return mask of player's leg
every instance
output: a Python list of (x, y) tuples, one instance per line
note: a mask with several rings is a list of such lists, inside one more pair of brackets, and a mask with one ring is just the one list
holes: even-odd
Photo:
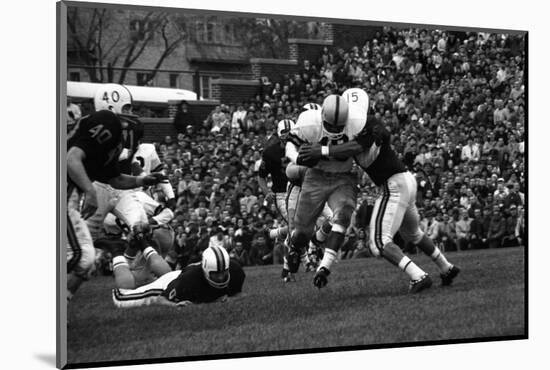
[(161, 295), (171, 281), (178, 277), (181, 271), (177, 270), (176, 271), (172, 271), (160, 277), (152, 283), (144, 285), (135, 289), (123, 289), (117, 288), (113, 289), (112, 294), (113, 303), (119, 308), (128, 308), (132, 307), (145, 306), (155, 302), (156, 298)]
[(282, 279), (286, 282), (293, 280), (289, 270), (288, 261), (288, 246), (290, 242), (290, 234), (294, 227), (294, 222), (297, 204), (301, 190), (301, 187), (290, 183), (287, 192), (286, 202), (285, 207), (287, 211), (288, 219), (288, 224), (287, 233), (284, 240), (283, 245), (283, 267), (281, 275)]
[(331, 191), (331, 184), (323, 172), (315, 169), (309, 169), (305, 174), (298, 201), (294, 219), (294, 229), (291, 233), (289, 255), (288, 254), (289, 270), (294, 273), (298, 268), (301, 261), (301, 255), (305, 253), (309, 241), (314, 230), (315, 221), (321, 213)]
[(147, 215), (144, 208), (137, 197), (134, 191), (126, 191), (121, 193), (120, 197), (113, 210), (112, 209), (112, 213), (131, 230), (132, 230), (135, 225), (148, 223)]
[(68, 299), (70, 300), (83, 282), (88, 279), (88, 275), (95, 261), (95, 251), (91, 235), (85, 221), (81, 216), (79, 210), (81, 194), (74, 188), (69, 195), (67, 207), (67, 235), (68, 239), (67, 254), (67, 270), (68, 276), (67, 281)]
[(112, 240), (103, 238), (95, 241), (96, 247), (110, 252), (113, 257), (112, 261), (113, 267), (113, 276), (115, 281), (115, 285), (117, 288), (128, 289), (132, 289), (136, 287), (135, 277), (132, 271), (128, 260), (124, 255), (129, 243), (124, 239)]
[(350, 224), (352, 215), (356, 207), (357, 195), (357, 186), (356, 181), (352, 174), (347, 175), (341, 175), (337, 178), (333, 178), (333, 184), (327, 203), (330, 208), (334, 212), (331, 230), (326, 240), (324, 253), (316, 274), (314, 278), (314, 284), (319, 288), (325, 286), (328, 280), (326, 278), (330, 272), (331, 266), (337, 257), (337, 253), (344, 241), (346, 232)]
[(416, 194), (416, 181), (411, 173), (406, 173), (406, 181), (411, 195), (409, 204), (405, 212), (399, 231), (404, 240), (411, 242), (417, 246), (423, 253), (430, 257), (437, 266), (440, 271), (440, 275), (442, 280), (442, 285), (450, 285), (459, 272), (459, 268), (448, 262), (444, 254), (426, 234), (420, 229), (419, 222), (419, 216), (417, 208), (415, 204)]
[(322, 257), (323, 253), (323, 245), (327, 239), (332, 229), (332, 223), (333, 213), (327, 203), (325, 206), (321, 215), (317, 221), (317, 229), (314, 233), (309, 244), (308, 255), (310, 262), (311, 266), (317, 269), (319, 261)]
[(165, 260), (173, 271), (177, 263), (177, 253), (174, 247), (175, 235), (174, 231), (171, 226), (167, 225), (162, 225), (164, 226), (157, 227), (153, 229), (153, 234), (152, 238), (155, 243), (159, 246), (159, 251), (161, 255)]
[(104, 221), (106, 217), (112, 210), (117, 200), (117, 191), (110, 186), (96, 181), (93, 185), (97, 195), (98, 206), (94, 214), (85, 221), (93, 240), (99, 239), (105, 237), (104, 228)]
[(370, 227), (370, 247), (373, 255), (382, 257), (405, 272), (411, 279), (410, 292), (418, 292), (431, 286), (431, 280), (428, 275), (403, 253), (398, 245), (394, 243), (393, 238), (400, 227), (402, 223), (405, 212), (409, 203), (409, 193), (403, 176), (398, 174), (389, 179), (383, 186), (383, 192), (376, 201), (371, 218)]

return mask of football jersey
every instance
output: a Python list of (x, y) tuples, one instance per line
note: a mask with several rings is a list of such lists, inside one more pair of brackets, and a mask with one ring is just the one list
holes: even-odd
[(224, 296), (232, 296), (241, 292), (245, 278), (245, 274), (241, 266), (231, 258), (229, 266), (229, 272), (230, 276), (228, 285), (224, 288), (216, 288), (209, 284), (205, 277), (200, 263), (189, 265), (183, 269), (181, 273), (177, 278), (170, 282), (162, 294), (165, 297), (169, 300), (176, 303), (183, 301), (189, 301), (193, 303), (205, 303), (212, 302)]
[(132, 159), (137, 150), (139, 142), (143, 136), (143, 125), (137, 118), (137, 116), (124, 114), (119, 114), (118, 116), (122, 123), (122, 132), (121, 137), (123, 148), (124, 149), (128, 150), (128, 155), (126, 159), (120, 160), (119, 166), (122, 173), (127, 174), (131, 174), (131, 169)]
[[(135, 154), (132, 161), (138, 163), (142, 167), (145, 174), (148, 175), (154, 172), (158, 172), (162, 170), (163, 165), (156, 151), (154, 144), (144, 143), (139, 145)], [(156, 185), (161, 188), (167, 200), (175, 197), (174, 191), (170, 183), (167, 181)]]
[(285, 193), (288, 181), (285, 171), (284, 161), (285, 157), (285, 149), (281, 145), (280, 139), (274, 134), (268, 141), (265, 148), (262, 153), (262, 157), (259, 172), (259, 177), (266, 178), (270, 173), (272, 182), (272, 191), (275, 193)]
[(390, 141), (391, 135), (383, 126), (380, 122), (374, 119), (369, 119), (363, 130), (356, 140), (366, 149), (360, 154), (355, 157), (356, 163), (366, 172), (374, 183), (379, 186), (396, 173), (406, 172), (406, 166), (400, 161), (395, 152), (391, 147)]
[[(67, 136), (67, 151), (73, 147), (77, 147), (83, 150), (85, 154), (85, 158), (83, 162), (86, 172), (91, 181), (99, 181), (104, 183), (108, 183), (110, 179), (120, 175), (120, 170), (118, 159), (119, 155), (122, 149), (121, 137), (122, 129), (121, 123), (117, 115), (110, 111), (104, 110), (95, 112), (78, 120), (73, 129)], [(69, 186), (74, 185), (69, 178)]]
[[(342, 133), (335, 134), (329, 132), (324, 128), (321, 111), (317, 110), (311, 110), (301, 113), (295, 126), (289, 136), (289, 140), (298, 147), (305, 143), (319, 143), (324, 146), (336, 145), (344, 143), (354, 139), (363, 129), (365, 122), (360, 123), (356, 120), (348, 120)], [(328, 159), (322, 159), (313, 167), (327, 172), (342, 173), (351, 171), (353, 163), (353, 159), (349, 158), (345, 160), (341, 160), (330, 158)]]

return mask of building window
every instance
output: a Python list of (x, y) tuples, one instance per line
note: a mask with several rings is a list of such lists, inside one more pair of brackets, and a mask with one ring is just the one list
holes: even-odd
[(210, 99), (211, 97), (211, 77), (209, 76), (201, 76), (200, 79), (200, 89), (202, 98), (206, 99)]
[(178, 85), (179, 74), (170, 74), (169, 77), (169, 86), (172, 88), (178, 88), (179, 83)]
[(72, 81), (81, 81), (80, 76), (80, 72), (70, 72), (69, 75), (69, 80)]
[(153, 81), (153, 77), (152, 73), (138, 73), (140, 72), (136, 73), (137, 85), (140, 86), (152, 86), (154, 85)]
[(196, 41), (201, 42), (205, 42), (205, 24), (201, 21), (197, 21), (196, 24), (196, 34), (195, 32), (196, 37)]

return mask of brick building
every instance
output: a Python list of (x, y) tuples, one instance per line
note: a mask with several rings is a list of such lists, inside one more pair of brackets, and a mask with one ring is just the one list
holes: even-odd
[[(186, 89), (196, 91), (203, 98), (230, 104), (254, 97), (260, 90), (262, 76), (276, 82), (284, 74), (296, 73), (305, 59), (316, 60), (323, 48), (348, 47), (347, 43), (361, 45), (381, 27), (334, 24), (318, 22), (294, 22), (303, 26), (301, 34), (297, 33), (284, 40), (284, 50), (279, 50), (276, 58), (250, 57), (255, 53), (246, 46), (245, 38), (249, 36), (241, 27), (240, 21), (246, 19), (249, 23), (251, 18), (243, 18), (195, 13), (163, 13), (156, 10), (149, 11), (128, 9), (96, 9), (83, 7), (69, 7), (68, 18), (68, 79), (74, 81), (112, 82), (133, 85), (145, 85)], [(166, 48), (173, 48), (156, 69)]]

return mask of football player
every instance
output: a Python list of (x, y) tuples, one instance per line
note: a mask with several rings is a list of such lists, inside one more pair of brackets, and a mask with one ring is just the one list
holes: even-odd
[[(288, 224), (288, 216), (286, 207), (287, 189), (288, 180), (285, 171), (286, 164), (285, 149), (286, 140), (290, 131), (294, 126), (294, 122), (288, 119), (284, 119), (279, 122), (277, 126), (277, 135), (272, 135), (267, 142), (263, 151), (258, 176), (258, 183), (262, 191), (265, 195), (265, 201), (270, 202), (275, 201), (276, 207), (283, 220)], [(267, 184), (267, 176), (271, 176), (272, 185), (270, 190)], [(282, 230), (277, 230), (280, 232), (285, 232)]]
[(358, 125), (348, 119), (348, 102), (339, 95), (329, 95), (325, 99), (321, 110), (307, 110), (300, 115), (295, 128), (291, 132), (289, 140), (286, 146), (286, 155), (293, 164), (310, 166), (305, 173), (298, 202), (294, 221), (295, 227), (292, 232), (288, 255), (289, 269), (292, 274), (299, 268), (300, 256), (304, 252), (313, 233), (316, 220), (327, 202), (334, 214), (332, 228), (326, 242), (325, 251), (320, 266), (329, 265), (336, 257), (337, 251), (344, 240), (345, 234), (356, 206), (357, 192), (357, 178), (352, 172), (353, 159), (316, 158), (314, 162), (307, 161), (298, 151), (301, 146), (315, 144), (324, 148), (330, 144), (335, 145), (352, 140), (362, 131), (364, 122)]
[[(116, 113), (121, 122), (122, 128), (120, 140), (122, 147), (117, 159), (120, 172), (124, 174), (132, 174), (131, 167), (132, 157), (143, 134), (143, 126), (132, 112), (132, 96), (126, 87), (116, 84), (103, 84), (96, 92), (94, 100), (95, 111), (111, 111)], [(98, 206), (96, 211), (86, 222), (94, 240), (104, 237), (103, 230), (103, 223), (108, 213), (112, 212), (127, 225), (131, 228), (138, 223), (147, 223), (147, 218), (142, 206), (134, 199), (126, 199), (120, 203), (120, 197), (123, 192), (100, 180), (96, 180), (93, 184), (98, 198)]]
[(121, 174), (118, 159), (123, 147), (123, 131), (133, 132), (133, 126), (123, 124), (119, 115), (131, 101), (128, 94), (113, 93), (110, 97), (113, 102), (111, 109), (98, 111), (82, 118), (77, 122), (67, 138), (67, 173), (68, 177), (67, 202), (67, 232), (68, 236), (67, 257), (68, 280), (67, 284), (68, 294), (67, 299), (71, 298), (88, 275), (94, 261), (95, 252), (90, 232), (85, 220), (95, 213), (101, 204), (98, 193), (92, 182), (96, 180), (109, 185), (117, 189), (128, 189), (137, 187), (154, 185), (165, 179), (161, 174), (155, 174), (140, 177)]
[(113, 289), (112, 298), (116, 308), (126, 308), (144, 306), (155, 304), (167, 305), (175, 307), (184, 306), (193, 303), (207, 303), (225, 300), (229, 297), (238, 297), (241, 293), (245, 278), (245, 274), (241, 266), (230, 258), (226, 250), (221, 247), (211, 246), (203, 251), (201, 262), (189, 265), (182, 270), (178, 270), (167, 273), (151, 283), (132, 290), (117, 288)]
[[(405, 255), (393, 240), (394, 235), (399, 231), (404, 240), (412, 242), (434, 261), (439, 268), (442, 285), (450, 285), (458, 274), (460, 269), (447, 261), (446, 257), (422, 231), (419, 226), (419, 215), (415, 204), (417, 188), (416, 178), (406, 168), (390, 145), (390, 134), (380, 122), (369, 118), (361, 134), (354, 140), (341, 144), (321, 146), (317, 143), (310, 146), (301, 148), (300, 154), (305, 162), (314, 162), (320, 158), (348, 159), (354, 157), (356, 162), (369, 176), (374, 183), (381, 188), (381, 193), (375, 203), (370, 224), (370, 248), (373, 255), (383, 257), (406, 273), (410, 278), (409, 291), (414, 294), (430, 287), (432, 283), (431, 277)], [(319, 287), (326, 286), (331, 264), (325, 264), (318, 270), (313, 283)], [(354, 97), (344, 92), (344, 96), (349, 99)]]

